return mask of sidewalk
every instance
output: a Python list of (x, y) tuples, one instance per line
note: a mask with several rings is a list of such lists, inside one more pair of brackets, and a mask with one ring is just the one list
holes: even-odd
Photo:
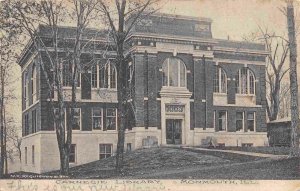
[(184, 146), (177, 147), (175, 146), (176, 148), (189, 149), (193, 150), (206, 151), (219, 152), (230, 153), (244, 155), (259, 157), (275, 159), (281, 159), (288, 158), (288, 155), (278, 155), (270, 154), (260, 153), (250, 152), (240, 151), (228, 150), (212, 149), (200, 148)]

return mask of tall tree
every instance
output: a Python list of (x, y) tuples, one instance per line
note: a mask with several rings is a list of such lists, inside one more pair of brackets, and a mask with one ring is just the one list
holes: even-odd
[(278, 117), (281, 118), (285, 118), (290, 117), (290, 111), (291, 113), (290, 104), (290, 98), (291, 100), (290, 92), (290, 88), (289, 83), (285, 82), (283, 83), (282, 84), (280, 90), (280, 101), (279, 112)]
[[(73, 49), (71, 53), (72, 67), (73, 69), (71, 75), (72, 80), (71, 81), (71, 85), (72, 89), (71, 98), (70, 124), (72, 124), (67, 128), (68, 134), (67, 142), (68, 148), (67, 152), (69, 156), (70, 150), (70, 146), (72, 142), (72, 128), (76, 126), (75, 117), (75, 111), (77, 100), (76, 96), (76, 92), (78, 85), (78, 80), (80, 76), (79, 74), (86, 68), (88, 68), (84, 62), (82, 62), (81, 58), (83, 50), (87, 48), (94, 39), (92, 37), (88, 40), (84, 40), (83, 37), (89, 24), (97, 15), (97, 11), (96, 7), (98, 4), (98, 0), (70, 0), (73, 10), (71, 11), (71, 15), (75, 15), (74, 17), (70, 17), (75, 21), (76, 25), (76, 32), (75, 37), (73, 43), (74, 44)], [(68, 163), (70, 161), (65, 161)]]
[(299, 118), (298, 97), (298, 92), (297, 71), (297, 48), (296, 39), (295, 22), (294, 9), (293, 0), (287, 0), (287, 7), (286, 11), (287, 21), (288, 32), (289, 42), (290, 55), (289, 60), (290, 58), (290, 83), (291, 105), (291, 146), (290, 155), (293, 156), (299, 156), (299, 130), (300, 132), (299, 123)]
[(3, 174), (7, 174), (7, 126), (6, 117), (7, 112), (5, 106), (14, 96), (10, 93), (12, 93), (10, 87), (14, 81), (12, 73), (14, 65), (16, 58), (14, 48), (14, 42), (15, 38), (13, 30), (6, 33), (0, 29), (0, 124), (1, 128), (0, 133), (0, 150), (1, 154), (0, 159), (0, 175), (2, 178)]
[(289, 71), (289, 67), (284, 67), (289, 50), (288, 43), (286, 40), (281, 37), (276, 36), (275, 33), (271, 34), (271, 35), (266, 31), (261, 30), (266, 48), (269, 53), (267, 57), (267, 61), (266, 72), (267, 80), (266, 80), (269, 90), (267, 98), (267, 112), (269, 120), (272, 121), (277, 119), (280, 107), (280, 100), (281, 102), (280, 96), (282, 81), (285, 75)]
[(254, 32), (247, 36), (244, 36), (243, 39), (250, 42), (257, 41), (265, 44), (266, 49), (269, 53), (267, 57), (266, 71), (267, 93), (266, 97), (267, 99), (267, 114), (270, 121), (276, 120), (280, 109), (281, 100), (281, 93), (282, 83), (285, 76), (289, 72), (289, 67), (286, 67), (287, 64), (285, 64), (288, 56), (289, 50), (288, 42), (283, 36), (279, 36), (274, 32), (269, 32), (267, 27), (264, 29), (260, 26), (258, 26), (258, 30)]
[[(61, 0), (45, 0), (41, 1), (27, 0), (23, 1), (19, 0), (11, 0), (5, 3), (5, 13), (2, 18), (9, 18), (7, 29), (17, 28), (20, 35), (28, 35), (32, 43), (34, 48), (38, 53), (39, 61), (49, 88), (49, 95), (56, 91), (57, 96), (57, 100), (53, 100), (52, 96), (49, 96), (53, 113), (55, 120), (56, 132), (60, 156), (60, 173), (67, 176), (69, 172), (69, 158), (70, 148), (72, 141), (72, 129), (77, 125), (74, 117), (77, 99), (76, 94), (79, 81), (80, 73), (83, 67), (81, 57), (83, 50), (94, 40), (92, 38), (88, 40), (84, 39), (84, 34), (90, 22), (96, 18), (96, 6), (99, 2), (95, 0), (71, 0), (67, 1)], [(68, 75), (69, 82), (72, 88), (71, 93), (71, 98), (70, 111), (70, 115), (68, 124), (65, 128), (64, 123), (65, 109), (67, 106), (66, 101), (69, 101), (64, 92), (64, 75)], [(75, 24), (76, 33), (74, 38), (66, 39), (61, 39), (60, 33), (60, 29), (58, 25), (72, 20)], [(52, 45), (50, 48), (44, 41), (44, 34), (40, 34), (36, 29), (40, 25), (45, 26), (50, 34), (46, 37), (51, 40)], [(71, 69), (68, 74), (64, 73), (63, 68), (67, 62)], [(73, 50), (58, 44), (70, 43), (70, 40), (73, 46)], [(59, 53), (61, 48), (64, 50), (64, 54)], [(54, 102), (59, 103), (54, 107)], [(46, 58), (47, 61), (42, 60)]]
[[(121, 170), (123, 163), (123, 158), (125, 137), (125, 133), (126, 125), (129, 119), (128, 115), (128, 111), (129, 105), (127, 97), (127, 92), (129, 92), (129, 87), (127, 82), (126, 84), (127, 78), (126, 73), (128, 65), (130, 59), (130, 55), (125, 56), (124, 48), (126, 43), (126, 39), (134, 25), (140, 20), (142, 16), (146, 11), (150, 14), (153, 10), (150, 11), (154, 4), (158, 2), (158, 0), (115, 0), (115, 3), (108, 0), (99, 0), (99, 8), (104, 14), (105, 19), (108, 23), (111, 33), (112, 38), (116, 49), (116, 60), (117, 78), (118, 100), (118, 138), (116, 158), (116, 170), (119, 171)], [(126, 27), (125, 24), (127, 18), (130, 18), (130, 21)]]
[[(60, 22), (62, 22), (66, 11), (63, 5), (63, 0), (52, 1), (50, 0), (41, 1), (37, 2), (32, 0), (10, 0), (2, 2), (1, 19), (1, 25), (8, 31), (12, 30), (17, 32), (21, 38), (25, 36), (29, 39), (29, 43), (32, 43), (33, 50), (37, 53), (38, 62), (43, 72), (48, 86), (50, 103), (53, 113), (53, 117), (55, 118), (56, 134), (60, 156), (60, 174), (65, 175), (68, 173), (68, 145), (67, 143), (69, 138), (66, 134), (64, 123), (64, 119), (65, 113), (64, 109), (65, 105), (65, 97), (63, 93), (63, 73), (62, 69), (66, 58), (61, 56), (59, 53), (58, 46), (59, 41), (58, 36), (58, 26)], [(48, 47), (44, 42), (42, 34), (35, 30), (41, 23), (48, 28), (50, 33), (49, 38), (52, 42), (52, 47)], [(54, 101), (51, 95), (54, 90), (57, 94), (57, 107), (54, 106)]]

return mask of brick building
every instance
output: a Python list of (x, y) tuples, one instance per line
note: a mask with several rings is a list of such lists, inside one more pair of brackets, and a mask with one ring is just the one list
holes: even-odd
[[(132, 94), (133, 116), (134, 122), (126, 131), (125, 150), (141, 148), (151, 136), (160, 145), (176, 144), (197, 146), (204, 144), (206, 140), (213, 139), (218, 144), (228, 146), (262, 146), (267, 144), (266, 127), (266, 106), (265, 61), (267, 53), (263, 44), (214, 39), (211, 31), (211, 19), (162, 14), (158, 14), (147, 17), (135, 25), (127, 40), (128, 44), (127, 53), (131, 55), (132, 60), (129, 64), (128, 80), (133, 83)], [(114, 63), (114, 49), (107, 49), (109, 43), (103, 32), (89, 29), (84, 39), (88, 40), (93, 38), (94, 49), (88, 49), (83, 53), (82, 62), (91, 63), (89, 68), (81, 73), (77, 95), (78, 101), (75, 113), (78, 125), (73, 131), (73, 136), (70, 159), (71, 166), (90, 162), (113, 155), (116, 150), (117, 138), (117, 75)], [(50, 110), (49, 93), (37, 54), (29, 43), (19, 60), (19, 64), (22, 68), (23, 90), (22, 110), (23, 114), (22, 170), (39, 173), (59, 169), (59, 157), (54, 124)], [(59, 32), (59, 38), (63, 41), (68, 42), (76, 32), (72, 27), (60, 27)], [(66, 100), (70, 94), (70, 83), (68, 73), (70, 68), (67, 63), (63, 69)], [(49, 31), (46, 27), (40, 26), (38, 31), (42, 34), (46, 45), (52, 47), (48, 39)], [(66, 102), (66, 120), (69, 115), (68, 106)], [(72, 48), (72, 43), (62, 43), (62, 46), (70, 45)], [(46, 53), (41, 49), (41, 55)], [(42, 57), (46, 63), (46, 58)]]

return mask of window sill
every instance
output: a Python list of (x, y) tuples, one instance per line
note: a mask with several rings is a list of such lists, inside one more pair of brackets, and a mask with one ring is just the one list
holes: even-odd
[[(65, 90), (72, 90), (72, 87), (70, 86), (63, 86), (62, 89)], [(81, 89), (81, 86), (77, 87), (75, 88), (77, 89)]]
[(117, 130), (105, 130), (101, 129), (101, 130), (92, 129), (93, 132), (101, 133), (102, 131), (102, 133), (109, 132), (117, 132)]
[(236, 96), (245, 97), (252, 97), (257, 95), (254, 94), (240, 94), (236, 93)]
[(213, 95), (222, 96), (227, 96), (227, 93), (224, 93), (214, 92)]
[(102, 90), (113, 91), (117, 91), (117, 88), (90, 88), (95, 91), (98, 90)]
[(182, 87), (176, 86), (162, 86), (162, 89), (174, 89), (187, 90), (187, 87), (186, 86)]

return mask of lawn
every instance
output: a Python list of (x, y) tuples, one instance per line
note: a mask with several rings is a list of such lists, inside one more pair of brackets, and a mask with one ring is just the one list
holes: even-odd
[(268, 154), (281, 155), (289, 155), (290, 148), (288, 147), (223, 147), (218, 149), (229, 150), (241, 151), (248, 152), (252, 152)]
[[(229, 179), (260, 180), (300, 180), (300, 167), (299, 158), (290, 158), (286, 159), (277, 160), (273, 161), (267, 160), (256, 161), (252, 163), (238, 163), (230, 165), (226, 165), (215, 168), (211, 168), (201, 169), (190, 172), (183, 172), (173, 173), (172, 175), (168, 174), (164, 174), (155, 177), (161, 179), (167, 178), (178, 179)], [(147, 177), (150, 178), (154, 178), (154, 177)]]
[[(71, 168), (70, 171), (70, 178), (81, 179), (85, 178), (94, 179), (94, 178), (101, 179), (105, 178), (108, 179), (122, 178), (129, 179), (138, 179), (142, 178), (147, 179), (225, 179), (300, 179), (300, 159), (298, 158), (272, 159), (217, 151), (213, 149), (209, 150), (195, 150), (192, 148), (187, 149), (177, 148), (165, 148), (162, 147), (158, 148), (140, 149), (125, 153), (124, 158), (124, 169), (121, 174), (116, 174), (114, 170), (115, 164), (115, 156), (90, 163)], [(58, 175), (58, 171), (47, 173), (43, 175)]]
[(233, 162), (225, 158), (220, 157), (211, 155), (205, 155), (185, 150), (180, 149), (166, 148), (150, 148), (148, 149), (141, 149), (131, 152), (125, 153), (124, 158), (124, 169), (122, 175), (117, 175), (114, 173), (115, 157), (111, 157), (76, 167), (70, 169), (71, 177), (74, 178), (113, 178), (117, 177), (119, 178), (126, 177), (124, 178), (133, 177), (137, 178), (145, 176), (150, 175), (154, 173), (158, 173), (172, 170), (175, 171), (180, 171), (186, 168), (204, 167), (217, 165), (224, 164), (229, 164)]

